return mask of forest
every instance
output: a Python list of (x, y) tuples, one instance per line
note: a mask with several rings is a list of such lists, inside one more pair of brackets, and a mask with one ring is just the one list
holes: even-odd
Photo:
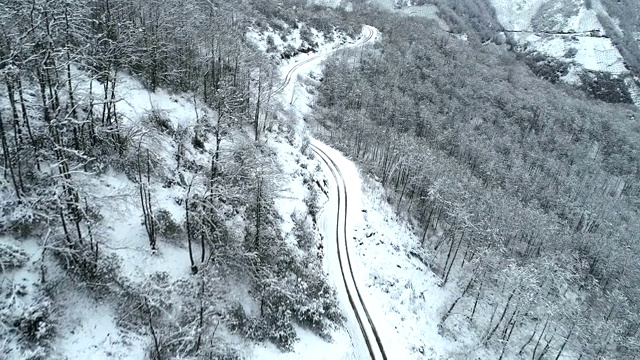
[(346, 52), (328, 62), (319, 91), (314, 118), (328, 130), (319, 132), (325, 139), (348, 154), (388, 189), (388, 200), (398, 212), (415, 223), (422, 240), (414, 252), (440, 276), (442, 287), (454, 281), (460, 294), (447, 309), (442, 309), (441, 332), (453, 336), (462, 322), (474, 330), (485, 345), (496, 349), (503, 359), (521, 355), (535, 359), (568, 357), (634, 359), (639, 352), (640, 307), (638, 285), (640, 278), (638, 228), (640, 197), (640, 128), (635, 107), (620, 105), (616, 106), (589, 99), (579, 91), (543, 81), (504, 47), (477, 41), (483, 34), (470, 34), (469, 42), (438, 29), (436, 24), (421, 19), (371, 14), (370, 19), (384, 36), (374, 49), (360, 53)]
[[(3, 281), (0, 290), (0, 338), (17, 337), (17, 343), (2, 341), (0, 353), (12, 352), (23, 358), (51, 358), (53, 349), (50, 341), (57, 332), (57, 298), (68, 289), (87, 292), (98, 301), (113, 304), (119, 326), (152, 339), (147, 352), (148, 358), (239, 358), (239, 346), (226, 343), (216, 335), (219, 328), (255, 341), (270, 341), (285, 351), (298, 339), (293, 324), (297, 323), (326, 338), (329, 329), (342, 322), (333, 290), (327, 285), (315, 244), (318, 235), (313, 228), (317, 198), (311, 190), (306, 201), (310, 212), (295, 219), (294, 235), (300, 249), (285, 244), (274, 202), (279, 190), (277, 180), (283, 175), (265, 138), (269, 124), (277, 120), (273, 92), (280, 80), (274, 60), (246, 40), (247, 30), (295, 26), (302, 21), (323, 30), (342, 29), (347, 35), (360, 31), (360, 25), (349, 25), (340, 11), (307, 8), (302, 1), (291, 1), (291, 8), (264, 1), (169, 0), (38, 0), (1, 2), (0, 7), (0, 131), (2, 162), (0, 236), (0, 261), (3, 271), (31, 266), (19, 243), (35, 238), (40, 240), (39, 278), (33, 290)], [(96, 180), (119, 176), (137, 187), (137, 193), (131, 196), (135, 217), (139, 216), (151, 256), (174, 244), (188, 249), (189, 258), (174, 259), (190, 266), (191, 278), (173, 280), (161, 271), (139, 283), (122, 275), (120, 259), (114, 255), (106, 221), (118, 198), (105, 198), (96, 193)], [(194, 117), (176, 125), (160, 110), (152, 109), (138, 120), (122, 112), (129, 100), (117, 94), (133, 77), (151, 93), (161, 90), (188, 96), (196, 110)], [(248, 313), (224, 289), (245, 285), (258, 307), (258, 313)], [(166, 208), (158, 208), (158, 194), (170, 190), (182, 194), (171, 206), (181, 208), (186, 220), (178, 222)]]
[[(276, 62), (309, 48), (261, 51), (247, 40), (246, 31), (271, 31), (284, 34), (297, 29), (312, 48), (310, 27), (330, 34), (335, 30), (354, 37), (365, 22), (381, 30), (382, 38), (373, 48), (343, 52), (327, 61), (312, 118), (324, 127), (316, 134), (358, 161), (364, 172), (387, 187), (389, 203), (415, 226), (421, 240), (412, 253), (439, 275), (442, 286), (454, 287), (458, 295), (441, 313), (439, 329), (452, 338), (461, 325), (472, 329), (485, 345), (505, 357), (526, 356), (535, 359), (568, 357), (633, 359), (640, 351), (639, 233), (640, 185), (640, 127), (636, 107), (608, 104), (588, 98), (583, 92), (538, 78), (517, 55), (490, 41), (500, 29), (488, 1), (431, 0), (452, 29), (447, 33), (428, 20), (381, 13), (360, 1), (353, 1), (354, 12), (307, 5), (307, 1), (217, 0), (10, 0), (0, 3), (0, 133), (3, 175), (0, 179), (0, 263), (3, 272), (29, 267), (38, 268), (37, 286), (28, 290), (4, 281), (0, 285), (0, 338), (17, 337), (17, 344), (0, 342), (0, 353), (19, 350), (22, 358), (47, 359), (54, 353), (51, 340), (60, 329), (56, 323), (57, 301), (70, 288), (112, 305), (120, 327), (150, 339), (146, 353), (149, 358), (240, 358), (240, 346), (222, 341), (221, 331), (252, 341), (268, 341), (285, 351), (293, 349), (299, 325), (326, 339), (345, 320), (338, 309), (335, 291), (327, 284), (317, 246), (318, 194), (307, 177), (307, 211), (293, 218), (296, 247), (286, 243), (276, 205), (284, 172), (266, 141), (272, 124), (288, 125), (273, 97), (280, 80)], [(94, 179), (111, 177), (135, 184), (135, 195), (128, 197), (143, 230), (145, 249), (154, 256), (175, 244), (188, 249), (188, 258), (181, 258), (192, 276), (176, 280), (161, 271), (138, 283), (123, 275), (122, 262), (109, 247), (107, 221), (114, 198), (99, 197)], [(135, 120), (124, 111), (127, 100), (117, 95), (130, 79), (138, 80), (151, 93), (166, 91), (188, 98), (196, 112), (178, 125), (154, 108)], [(181, 222), (157, 201), (164, 190), (181, 194), (171, 205), (185, 215)], [(243, 288), (257, 307), (250, 313), (227, 290)], [(38, 238), (40, 260), (34, 264), (19, 245)], [(620, 40), (631, 68), (637, 45), (630, 45), (628, 36)], [(313, 158), (302, 143), (300, 157)], [(31, 299), (27, 307), (19, 308), (20, 299)], [(632, 22), (621, 18), (621, 27)]]

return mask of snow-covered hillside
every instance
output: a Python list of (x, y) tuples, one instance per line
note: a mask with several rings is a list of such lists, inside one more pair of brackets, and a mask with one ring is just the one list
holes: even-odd
[[(568, 65), (568, 72), (562, 75), (561, 79), (570, 84), (581, 85), (580, 73), (584, 70), (595, 72), (602, 72), (625, 78), (629, 75), (624, 59), (619, 50), (615, 47), (598, 18), (598, 14), (608, 16), (605, 10), (597, 0), (593, 1), (593, 5), (588, 9), (583, 1), (573, 0), (492, 0), (498, 19), (505, 29), (509, 33), (525, 52), (536, 52), (555, 59)], [(631, 93), (632, 98), (636, 104), (640, 104), (640, 98)]]
[[(300, 324), (292, 328), (291, 341), (301, 338), (293, 353), (282, 353), (282, 343), (262, 345), (252, 351), (243, 336), (258, 341), (269, 339), (265, 328), (254, 338), (243, 329), (253, 316), (261, 317), (264, 304), (257, 301), (248, 282), (232, 270), (252, 257), (242, 259), (240, 253), (230, 256), (239, 263), (222, 265), (230, 248), (242, 245), (240, 241), (225, 250), (205, 241), (201, 233), (192, 241), (186, 242), (190, 226), (198, 226), (198, 208), (191, 208), (187, 202), (199, 204), (201, 192), (220, 201), (216, 209), (208, 209), (207, 216), (226, 232), (216, 234), (218, 239), (243, 239), (250, 231), (250, 215), (242, 204), (244, 195), (213, 186), (208, 174), (214, 163), (220, 163), (219, 174), (234, 174), (223, 181), (232, 183), (261, 173), (272, 194), (277, 220), (275, 232), (282, 234), (287, 261), (304, 263), (309, 277), (298, 273), (299, 296), (310, 291), (313, 286), (324, 286), (320, 260), (322, 251), (312, 209), (316, 207), (315, 182), (318, 170), (307, 149), (308, 141), (301, 115), (264, 100), (262, 107), (277, 114), (260, 121), (260, 140), (254, 143), (253, 129), (241, 123), (232, 128), (220, 113), (205, 105), (200, 97), (191, 93), (171, 93), (161, 88), (151, 91), (136, 78), (124, 72), (116, 74), (112, 86), (115, 92), (105, 94), (101, 83), (84, 70), (72, 67), (75, 101), (88, 105), (111, 96), (116, 106), (119, 129), (134, 146), (117, 161), (93, 171), (75, 171), (72, 178), (80, 197), (85, 200), (93, 222), (87, 224), (89, 242), (100, 271), (88, 284), (69, 277), (63, 261), (47, 255), (53, 251), (59, 253), (60, 235), (34, 233), (23, 238), (8, 233), (0, 238), (0, 262), (2, 273), (0, 321), (13, 326), (0, 331), (4, 338), (0, 351), (3, 358), (20, 359), (34, 356), (103, 359), (143, 359), (151, 352), (181, 352), (196, 336), (193, 329), (200, 328), (202, 338), (215, 335), (216, 343), (207, 344), (213, 354), (263, 358), (270, 354), (296, 357), (314, 347), (349, 353), (353, 351), (349, 335), (342, 329), (329, 326), (322, 331), (325, 337)], [(355, 40), (334, 32), (334, 42), (326, 41), (324, 35), (310, 28), (317, 51), (328, 54), (344, 44), (355, 46)], [(312, 293), (323, 305), (323, 316), (337, 316), (331, 309), (331, 290), (323, 288), (326, 293)], [(305, 101), (293, 83), (280, 94), (281, 103)], [(312, 54), (302, 54), (283, 63), (284, 71), (308, 61)], [(146, 214), (152, 208), (157, 241), (151, 245)], [(295, 35), (282, 42), (284, 46), (303, 46)], [(304, 300), (305, 314), (313, 315), (315, 305)], [(267, 38), (256, 32), (255, 45), (262, 46)], [(25, 93), (29, 102), (37, 99), (29, 88)], [(280, 87), (274, 82), (269, 98)], [(195, 312), (200, 311), (200, 324), (192, 322), (197, 316)], [(308, 65), (315, 68), (323, 58)], [(0, 100), (7, 96), (0, 89)], [(3, 111), (10, 106), (2, 101)], [(2, 225), (13, 220), (7, 216)]]

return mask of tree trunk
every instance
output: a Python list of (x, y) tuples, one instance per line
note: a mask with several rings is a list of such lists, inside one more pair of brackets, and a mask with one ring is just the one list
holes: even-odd
[(546, 320), (543, 328), (538, 338), (535, 346), (532, 353), (532, 360), (535, 360), (535, 356), (541, 340), (545, 332), (549, 322), (549, 315)]
[(187, 236), (190, 262), (192, 274), (196, 274), (198, 270), (195, 264), (193, 255), (192, 244), (192, 234), (193, 232), (191, 226), (190, 215), (189, 202), (190, 194), (192, 183), (190, 183), (188, 189), (187, 194), (185, 200), (185, 206), (186, 228)]
[(510, 305), (510, 303), (515, 293), (516, 289), (514, 289), (509, 296), (507, 302), (503, 311), (498, 321), (491, 331), (487, 336), (484, 342), (488, 342), (498, 328), (504, 318), (505, 315)]
[(445, 284), (447, 283), (450, 272), (457, 257), (458, 252), (462, 241), (465, 235), (466, 229), (465, 229), (460, 237), (456, 247), (456, 249), (454, 253), (448, 269), (446, 272), (443, 282)]
[(9, 169), (9, 172), (15, 192), (17, 198), (19, 199), (21, 198), (21, 194), (15, 175), (8, 145), (6, 135), (4, 128), (4, 121), (0, 112), (0, 137), (2, 141), (3, 159), (4, 157), (5, 167)]
[(460, 296), (457, 297), (445, 314), (441, 319), (440, 324), (441, 327), (451, 314), (451, 313), (456, 305), (459, 301), (461, 299), (464, 297), (470, 288), (472, 284), (475, 280), (475, 275), (468, 283)]
[(559, 360), (560, 356), (561, 356), (563, 351), (571, 336), (575, 326), (575, 322), (572, 324), (568, 334), (560, 348), (555, 358), (555, 360)]
[(256, 103), (256, 107), (254, 121), (255, 141), (257, 142), (259, 139), (260, 132), (258, 131), (260, 130), (259, 125), (259, 120), (261, 101), (261, 92), (262, 84), (261, 73), (259, 73), (258, 80), (257, 99)]

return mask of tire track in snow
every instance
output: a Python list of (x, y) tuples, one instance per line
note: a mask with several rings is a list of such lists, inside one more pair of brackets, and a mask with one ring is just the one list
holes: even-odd
[[(338, 199), (338, 209), (336, 219), (336, 233), (337, 253), (340, 266), (341, 275), (349, 301), (367, 346), (370, 355), (373, 360), (377, 359), (377, 354), (380, 354), (380, 358), (386, 360), (387, 357), (379, 335), (360, 292), (357, 285), (351, 264), (349, 249), (347, 242), (347, 222), (348, 196), (346, 184), (340, 169), (330, 156), (311, 143), (312, 151), (326, 164), (335, 180)], [(366, 330), (365, 317), (373, 335), (373, 340)], [(341, 250), (341, 242), (340, 233), (342, 233), (342, 242), (344, 245), (344, 255)], [(340, 220), (343, 220), (342, 229), (340, 226)], [(342, 207), (342, 201), (344, 197), (344, 204)], [(357, 299), (359, 306), (355, 303)], [(341, 187), (343, 195), (341, 197)], [(341, 218), (341, 209), (343, 215)]]
[[(334, 161), (323, 151), (312, 144), (312, 149), (330, 170), (336, 182), (336, 188), (338, 196), (338, 211), (336, 215), (336, 240), (338, 260), (340, 267), (340, 272), (350, 304), (372, 360), (380, 359), (387, 360), (387, 356), (376, 328), (367, 309), (356, 283), (351, 264), (347, 243), (346, 229), (347, 211), (347, 200), (346, 185), (342, 174)], [(364, 26), (362, 38), (354, 44), (346, 45), (336, 49), (308, 58), (289, 69), (282, 84), (275, 89), (274, 94), (283, 93), (286, 88), (292, 84), (297, 73), (303, 66), (311, 62), (325, 57), (342, 49), (360, 47), (376, 38), (377, 30), (369, 26)], [(345, 250), (343, 255), (340, 249), (340, 220), (344, 219), (342, 231)], [(339, 179), (341, 180), (344, 197), (344, 214), (341, 219), (340, 207), (343, 197), (341, 196)]]
[[(330, 51), (331, 52), (316, 55), (309, 58), (297, 64), (288, 71), (283, 82), (274, 92), (274, 94), (278, 94), (283, 92), (285, 88), (289, 85), (295, 74), (299, 68), (308, 63), (320, 58), (325, 57), (334, 52), (349, 46), (345, 46), (338, 49)], [(374, 37), (375, 33), (370, 27), (366, 26), (363, 28), (366, 33), (363, 39), (358, 43), (352, 45), (353, 47), (366, 44), (368, 42)]]

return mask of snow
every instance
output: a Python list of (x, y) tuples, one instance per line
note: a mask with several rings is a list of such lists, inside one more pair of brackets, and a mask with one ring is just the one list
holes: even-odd
[[(281, 69), (284, 78), (290, 71), (294, 72), (288, 85), (281, 90), (280, 101), (284, 104), (291, 104), (285, 115), (290, 119), (290, 124), (278, 124), (273, 127), (268, 142), (278, 155), (279, 164), (288, 176), (284, 176), (278, 183), (281, 196), (276, 199), (276, 205), (284, 223), (283, 228), (288, 241), (292, 241), (289, 235), (293, 227), (292, 214), (305, 209), (304, 198), (307, 192), (304, 176), (304, 172), (314, 172), (318, 161), (300, 155), (300, 148), (308, 131), (305, 127), (303, 118), (309, 111), (313, 96), (304, 85), (298, 84), (298, 77), (321, 73), (321, 62), (338, 48), (341, 44), (330, 43), (321, 45), (317, 54), (309, 55), (302, 54), (285, 61)], [(335, 239), (331, 240), (328, 236), (335, 236), (335, 213), (338, 199), (332, 195), (325, 204), (318, 220), (318, 224), (321, 229), (326, 226), (333, 227), (334, 231), (324, 231), (324, 269), (329, 274), (328, 283), (336, 288), (342, 312), (347, 317), (347, 327), (333, 330), (331, 334), (332, 340), (328, 342), (303, 329), (296, 329), (300, 339), (291, 353), (283, 353), (270, 344), (258, 344), (253, 349), (253, 357), (261, 359), (298, 359), (302, 357), (310, 359), (364, 359), (370, 357), (349, 303), (339, 272), (336, 253), (328, 249), (335, 249)], [(377, 29), (366, 26), (363, 31), (365, 35), (372, 31), (372, 41), (377, 38)], [(350, 43), (340, 48), (352, 48), (360, 46), (367, 37), (363, 36), (361, 41)], [(322, 175), (318, 174), (310, 181), (322, 183)]]
[[(187, 125), (193, 123), (196, 118), (195, 108), (192, 101), (188, 100), (188, 96), (178, 96), (170, 94), (166, 90), (159, 88), (154, 92), (148, 91), (140, 81), (124, 73), (118, 73), (116, 80), (116, 97), (117, 101), (116, 109), (124, 126), (141, 120), (148, 113), (153, 110), (161, 111), (171, 122), (174, 128)], [(96, 103), (102, 102), (104, 94), (102, 85), (96, 80), (87, 76), (85, 72), (73, 69), (75, 81), (78, 85), (76, 93), (79, 98), (89, 98), (90, 83), (92, 86), (92, 95)]]
[(537, 34), (527, 33), (525, 34), (516, 34), (515, 37), (519, 42), (526, 43), (528, 49), (539, 51), (549, 56), (562, 59), (569, 49), (576, 48), (577, 52), (573, 60), (583, 68), (588, 70), (608, 72), (614, 74), (621, 74), (629, 72), (624, 65), (624, 60), (609, 38), (602, 37), (576, 36), (573, 38), (566, 36), (541, 35)]
[(269, 48), (267, 40), (270, 37), (273, 41), (273, 46), (281, 52), (288, 43), (295, 47), (300, 46), (301, 42), (300, 38), (299, 29), (294, 29), (290, 35), (284, 41), (281, 37), (276, 31), (270, 27), (266, 31), (259, 32), (255, 29), (254, 29), (246, 34), (247, 39), (250, 41), (262, 51), (266, 53)]
[[(393, 209), (384, 200), (384, 191), (379, 184), (361, 176), (355, 164), (338, 152), (314, 138), (311, 143), (326, 152), (337, 164), (345, 178), (348, 196), (347, 231), (346, 237), (354, 272), (355, 280), (389, 357), (401, 359), (424, 358), (445, 359), (465, 348), (468, 355), (495, 357), (489, 350), (478, 350), (478, 339), (463, 325), (458, 326), (463, 336), (456, 341), (440, 334), (437, 326), (444, 310), (453, 300), (453, 291), (460, 291), (455, 284), (442, 288), (438, 286), (439, 280), (428, 267), (411, 254), (419, 242), (412, 228), (395, 216)], [(323, 230), (324, 246), (324, 269), (328, 274), (329, 283), (336, 288), (341, 308), (347, 319), (345, 328), (332, 332), (333, 342), (327, 342), (304, 330), (299, 330), (300, 340), (292, 353), (282, 353), (270, 344), (257, 345), (253, 351), (253, 357), (263, 359), (295, 359), (303, 357), (313, 359), (365, 359), (370, 357), (348, 299), (338, 260), (335, 225), (338, 207), (335, 181), (324, 164), (316, 159), (322, 170), (313, 177), (321, 184), (326, 180), (328, 197), (321, 195), (323, 205), (318, 221), (319, 227)], [(303, 207), (302, 199), (305, 189), (301, 182), (300, 163), (304, 163), (307, 168), (313, 167), (305, 157), (302, 161), (296, 153), (302, 139), (297, 138), (288, 143), (275, 137), (269, 141), (278, 153), (281, 166), (290, 174), (291, 182), (283, 181), (282, 188), (288, 195), (276, 201), (282, 214), (290, 214)], [(305, 132), (303, 118), (310, 110), (314, 95), (307, 85), (320, 75), (322, 55), (298, 67), (291, 83), (283, 90), (282, 101), (291, 102), (289, 113), (293, 120), (291, 125)], [(283, 76), (303, 60), (294, 58), (283, 67)], [(290, 223), (285, 225), (285, 229), (292, 228)]]
[[(91, 193), (86, 195), (93, 203), (98, 205), (104, 217), (102, 222), (106, 227), (96, 229), (96, 236), (102, 249), (110, 253), (117, 254), (121, 261), (122, 269), (122, 275), (134, 282), (142, 282), (150, 275), (156, 272), (163, 271), (167, 272), (173, 279), (188, 276), (190, 269), (189, 257), (187, 249), (165, 242), (159, 241), (157, 252), (151, 251), (142, 220), (138, 186), (121, 173), (116, 173), (111, 170), (105, 174), (85, 179), (84, 188), (90, 189)], [(166, 188), (159, 186), (153, 186), (151, 190), (154, 210), (167, 209), (178, 223), (184, 216), (184, 210), (178, 205), (174, 199), (183, 197), (183, 191), (176, 187)]]
[(111, 308), (105, 304), (101, 304), (78, 292), (60, 292), (57, 303), (64, 304), (58, 321), (64, 324), (54, 345), (55, 351), (69, 359), (89, 359), (93, 360), (114, 359), (145, 359), (146, 340), (139, 336), (122, 330), (117, 325), (114, 320), (116, 316)]
[[(141, 359), (145, 357), (146, 341), (139, 336), (118, 328), (114, 320), (115, 315), (109, 306), (91, 299), (89, 295), (75, 289), (65, 273), (59, 269), (56, 263), (49, 259), (44, 264), (47, 269), (46, 283), (58, 283), (51, 291), (54, 300), (52, 320), (56, 333), (50, 344), (54, 355), (61, 358), (98, 360), (107, 359)], [(10, 243), (23, 249), (29, 257), (29, 261), (21, 268), (3, 271), (1, 283), (4, 288), (8, 284), (24, 288), (26, 294), (13, 302), (11, 309), (16, 315), (35, 301), (34, 295), (40, 280), (39, 274), (41, 261), (42, 245), (34, 239), (26, 239), (19, 242), (6, 237), (0, 237), (0, 243)], [(20, 359), (27, 355), (18, 351), (17, 344), (9, 345), (5, 342), (4, 346), (14, 350), (6, 354), (8, 359)]]
[(317, 5), (329, 7), (334, 8), (334, 9), (340, 7), (342, 3), (342, 0), (311, 0), (308, 2)]
[[(269, 26), (267, 30), (261, 30), (254, 28), (247, 32), (245, 36), (250, 42), (260, 50), (266, 53), (272, 53), (272, 56), (283, 53), (287, 47), (292, 47), (294, 50), (311, 44), (305, 44), (301, 36), (300, 29), (307, 25), (303, 23), (298, 23), (296, 28), (292, 28), (288, 25), (284, 23), (281, 24), (287, 33), (285, 37)], [(341, 44), (334, 43), (328, 44), (324, 33), (314, 28), (308, 28), (312, 35), (310, 41), (314, 42), (314, 47), (321, 50), (330, 47), (336, 47)], [(340, 39), (345, 40), (348, 38), (343, 34), (334, 30), (332, 35), (334, 39)], [(269, 37), (273, 42), (272, 46), (268, 44)]]
[(582, 84), (581, 80), (579, 76), (580, 72), (580, 68), (574, 65), (570, 65), (567, 74), (561, 78), (565, 83), (578, 86)]
[(307, 158), (300, 155), (298, 148), (293, 145), (283, 141), (282, 137), (274, 136), (272, 132), (270, 143), (278, 155), (278, 159), (281, 167), (285, 175), (279, 181), (279, 195), (275, 200), (276, 207), (283, 220), (282, 228), (284, 232), (286, 240), (290, 243), (294, 243), (292, 232), (294, 225), (292, 215), (297, 212), (306, 213), (306, 205), (304, 201), (307, 191), (303, 174), (304, 169), (313, 167), (313, 163)]
[[(571, 73), (562, 79), (572, 84), (578, 83), (577, 74), (580, 69), (606, 72), (617, 75), (630, 72), (625, 66), (623, 57), (608, 37), (600, 37), (606, 33), (596, 14), (608, 16), (599, 1), (595, 0), (592, 9), (587, 9), (581, 1), (568, 0), (553, 2), (549, 0), (492, 0), (499, 21), (507, 30), (520, 31), (513, 34), (516, 41), (525, 46), (529, 50), (538, 51), (549, 56), (563, 60), (574, 62), (578, 67), (572, 66)], [(573, 59), (567, 59), (563, 57), (571, 47), (578, 51)], [(532, 20), (536, 17), (544, 20), (545, 24), (538, 24), (539, 29), (532, 29)], [(558, 32), (554, 35), (544, 32)], [(599, 34), (591, 33), (598, 30)]]
[(300, 339), (292, 352), (286, 353), (282, 353), (278, 348), (271, 344), (260, 344), (253, 349), (252, 358), (257, 359), (272, 359), (295, 360), (299, 359), (318, 360), (345, 360), (360, 359), (352, 354), (352, 346), (349, 335), (345, 330), (341, 329), (337, 330), (332, 334), (333, 342), (327, 342), (317, 336), (313, 333), (303, 328), (295, 327), (296, 331)]
[(531, 30), (531, 21), (534, 17), (542, 5), (549, 0), (492, 0), (492, 3), (495, 9), (499, 21), (506, 29), (511, 30), (518, 31), (522, 30), (526, 31)]
[(409, 16), (423, 17), (429, 19), (431, 19), (437, 22), (440, 28), (446, 31), (450, 31), (450, 28), (448, 24), (437, 15), (439, 11), (436, 5), (430, 4), (424, 4), (426, 5), (414, 6), (412, 5), (403, 7), (403, 8), (395, 10), (397, 12), (404, 15)]
[(599, 30), (601, 34), (605, 33), (604, 29), (598, 20), (596, 12), (592, 9), (586, 9), (586, 7), (580, 7), (578, 14), (568, 19), (566, 28), (564, 29), (565, 31), (586, 32), (594, 30)]

